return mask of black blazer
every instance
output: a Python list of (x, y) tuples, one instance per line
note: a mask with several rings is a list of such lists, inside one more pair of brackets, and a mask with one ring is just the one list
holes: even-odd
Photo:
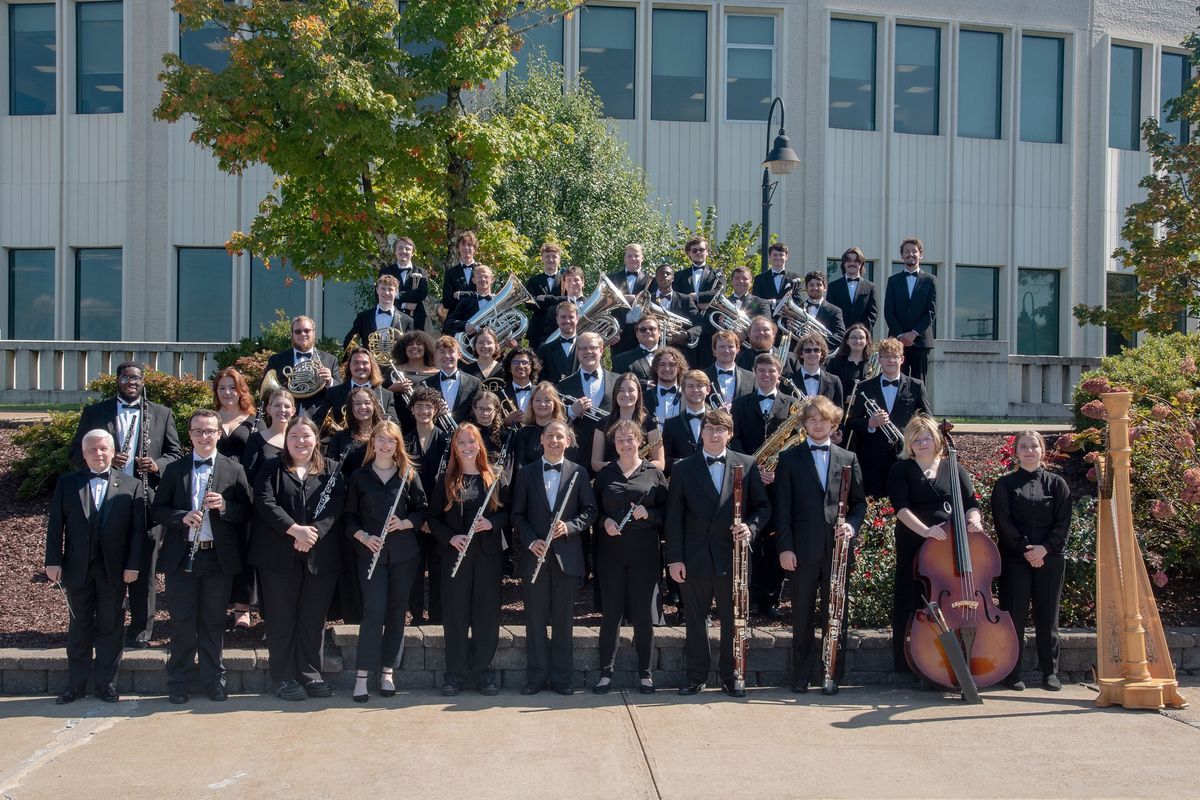
[[(334, 422), (344, 426), (348, 417), (347, 408), (349, 394), (352, 388), (352, 382), (348, 380), (333, 386), (326, 390), (324, 406), (314, 416), (314, 420), (320, 426), (328, 414), (332, 414)], [(373, 387), (373, 392), (379, 401), (385, 417), (398, 422), (397, 412), (395, 406), (395, 394), (381, 387)]]
[[(477, 378), (458, 369), (459, 389), (453, 406), (450, 411), (455, 420), (460, 423), (466, 420), (471, 411), (475, 396), (481, 388), (482, 382)], [(431, 388), (441, 394), (441, 372), (432, 375), (422, 380), (420, 384)]]
[(557, 340), (542, 345), (537, 348), (537, 355), (542, 365), (540, 380), (557, 383), (578, 369), (574, 344), (566, 354), (561, 342)]
[(794, 552), (799, 564), (828, 563), (832, 555), (833, 541), (833, 527), (836, 522), (841, 485), (841, 473), (844, 466), (852, 467), (845, 519), (857, 533), (865, 517), (866, 501), (861, 471), (855, 454), (835, 445), (830, 446), (829, 473), (826, 479), (826, 489), (822, 489), (812, 453), (805, 443), (784, 451), (780, 456), (776, 474), (773, 513), (773, 524), (778, 552)]
[(918, 336), (911, 346), (928, 349), (933, 345), (932, 329), (936, 316), (936, 287), (934, 277), (925, 271), (919, 271), (911, 299), (908, 294), (906, 272), (902, 271), (889, 277), (886, 286), (884, 313), (888, 337), (894, 337), (910, 331), (916, 331)]
[[(226, 508), (224, 512), (209, 510), (208, 515), (218, 558), (223, 574), (237, 574), (242, 568), (240, 549), (245, 524), (252, 515), (251, 490), (242, 466), (235, 461), (217, 453), (214, 457), (214, 471), (211, 491), (219, 493), (225, 498)], [(168, 575), (184, 569), (191, 544), (188, 540), (191, 529), (184, 525), (182, 520), (192, 509), (191, 497), (193, 472), (192, 465), (193, 457), (189, 455), (174, 462), (167, 468), (151, 508), (154, 520), (164, 527), (163, 541), (157, 568)]]
[[(743, 346), (736, 358), (735, 363), (753, 375), (755, 358), (764, 352), (774, 352), (772, 351), (760, 351), (749, 347)], [(795, 351), (789, 351), (782, 369), (782, 375), (786, 376), (791, 374), (800, 368), (801, 359)]]
[[(626, 271), (623, 266), (621, 269), (608, 273), (606, 277), (624, 294), (628, 293), (637, 295), (650, 286), (653, 280), (653, 275), (644, 270), (640, 272), (634, 283), (632, 292), (629, 292), (626, 276)], [(632, 327), (628, 327), (627, 310), (619, 309), (612, 312), (614, 317), (621, 326), (622, 334), (620, 346), (624, 349), (636, 346), (636, 335)]]
[[(817, 395), (826, 397), (835, 403), (839, 408), (843, 408), (844, 396), (844, 388), (839, 377), (826, 369), (821, 369)], [(804, 396), (808, 396), (805, 383), (802, 379), (803, 368), (790, 376), (791, 380)]]
[(453, 311), (449, 313), (442, 327), (442, 333), (446, 335), (452, 335), (465, 332), (467, 321), (495, 299), (495, 294), (485, 300), (479, 294), (472, 292), (471, 294), (463, 296), (456, 305)]
[[(147, 455), (156, 461), (159, 471), (147, 476), (148, 502), (153, 499), (153, 493), (158, 485), (165, 467), (182, 455), (177, 429), (172, 411), (167, 407), (147, 400), (143, 413), (149, 415), (149, 446)], [(120, 451), (123, 443), (118, 433), (117, 418), (117, 398), (110, 398), (85, 407), (82, 411), (69, 453), (69, 462), (78, 470), (86, 467), (82, 450), (82, 439), (87, 432), (94, 429), (107, 430), (113, 437), (116, 450)], [(130, 447), (135, 455), (141, 453), (141, 441), (130, 441)], [(140, 480), (141, 472), (134, 466), (134, 477)]]
[[(564, 458), (558, 493), (552, 510), (547, 500), (543, 480), (543, 461), (539, 459), (519, 469), (514, 480), (512, 492), (511, 521), (517, 542), (516, 553), (519, 575), (525, 578), (531, 577), (538, 559), (529, 549), (534, 541), (544, 540), (558, 507), (564, 508), (561, 520), (567, 525), (568, 535), (554, 539), (551, 543), (547, 558), (554, 557), (565, 574), (582, 578), (586, 572), (581, 536), (596, 519), (598, 512), (588, 472), (580, 465)], [(578, 475), (570, 495), (565, 493), (573, 475)]]
[[(308, 473), (303, 481), (295, 474), (287, 470), (280, 456), (267, 462), (259, 472), (254, 490), (254, 509), (248, 561), (261, 570), (276, 573), (289, 573), (294, 559), (302, 560), (312, 575), (334, 575), (340, 570), (340, 549), (336, 531), (344, 507), (346, 482), (336, 462), (326, 459), (325, 471), (318, 475)], [(286, 532), (293, 524), (310, 525), (317, 528), (319, 540), (306, 554), (294, 549), (294, 538)], [(320, 517), (314, 516), (320, 497), (330, 479), (336, 481)]]
[(863, 278), (859, 279), (854, 301), (850, 302), (849, 289), (846, 279), (842, 277), (829, 284), (826, 299), (841, 310), (845, 328), (857, 323), (863, 323), (869, 330), (873, 330), (878, 316), (878, 311), (875, 284)]
[[(557, 385), (559, 393), (578, 398), (583, 397), (582, 374), (582, 367), (560, 381)], [(599, 408), (605, 412), (612, 411), (612, 393), (619, 374), (611, 370), (603, 369), (602, 374), (602, 396)]]
[(744, 469), (742, 488), (742, 520), (750, 529), (752, 539), (758, 535), (770, 521), (771, 508), (764, 485), (752, 457), (727, 449), (722, 489), (719, 493), (713, 485), (703, 451), (676, 464), (668, 490), (666, 514), (666, 563), (684, 563), (689, 577), (710, 577), (730, 575), (732, 571), (733, 543), (731, 529), (733, 521), (733, 466), (740, 464)]
[[(467, 528), (472, 523), (487, 489), (483, 488), (481, 479), (472, 480), (469, 476), (465, 476), (469, 484), (475, 483), (475, 492), (468, 486), (464, 486), (464, 502), (450, 502), (448, 510), (445, 481), (438, 481), (434, 487), (432, 500), (427, 519), (431, 533), (445, 548), (444, 558), (450, 557), (457, 558), (459, 552), (450, 545), (450, 541), (454, 536), (467, 534)], [(485, 511), (483, 516), (492, 524), (491, 530), (478, 533), (472, 540), (471, 549), (497, 557), (503, 550), (502, 531), (508, 527), (510, 517), (506, 487), (503, 483), (504, 475), (498, 475), (496, 479), (503, 482), (495, 491), (500, 504), (496, 511)]]
[(760, 409), (757, 390), (734, 400), (731, 409), (734, 426), (734, 437), (728, 447), (741, 453), (753, 454), (763, 443), (767, 435), (777, 429), (788, 417), (791, 409), (798, 401), (778, 388), (769, 413), (765, 421)]
[[(325, 404), (328, 389), (340, 382), (340, 371), (337, 357), (318, 349), (313, 354), (332, 374), (332, 383), (330, 387), (324, 388), (308, 399), (297, 399), (298, 407), (305, 410), (310, 416), (315, 416)], [(290, 347), (269, 357), (264, 372), (264, 376), (271, 370), (275, 370), (279, 383), (286, 388), (287, 381), (283, 374), (283, 367), (295, 367), (294, 349)]]
[[(889, 412), (882, 394), (882, 374), (860, 383), (854, 406), (850, 409), (848, 426), (860, 437), (871, 437), (867, 432), (867, 424), (869, 417), (865, 409), (865, 398), (869, 397), (877, 403), (880, 409), (888, 412), (890, 419), (901, 431), (917, 413), (933, 414), (923, 382), (901, 373), (899, 377), (900, 382), (892, 408)], [(877, 430), (874, 435), (883, 438), (883, 433)]]
[[(44, 565), (62, 567), (61, 581), (64, 587), (79, 588), (86, 583), (90, 560), (90, 490), (91, 470), (84, 468), (58, 478), (49, 511)], [(139, 570), (143, 549), (151, 545), (147, 536), (145, 500), (140, 481), (111, 469), (105, 500), (100, 508), (99, 541), (100, 552), (106, 578), (115, 585), (123, 585), (123, 570)]]
[[(711, 300), (715, 293), (713, 289), (718, 279), (718, 272), (706, 263), (701, 274), (700, 287), (698, 293), (699, 302), (703, 304)], [(675, 273), (672, 286), (674, 291), (685, 296), (697, 291), (693, 288), (692, 279), (693, 268), (690, 263), (688, 266), (678, 269)]]
[[(360, 529), (373, 536), (381, 535), (388, 513), (404, 478), (398, 471), (385, 485), (372, 468), (366, 467), (355, 471), (348, 480), (343, 514), (343, 528), (345, 535), (352, 539)], [(412, 529), (391, 532), (387, 536), (380, 559), (384, 564), (396, 564), (416, 558), (421, 554), (417, 536), (422, 535), (419, 530), (426, 517), (428, 506), (426, 494), (418, 470), (410, 469), (408, 479), (394, 513), (398, 518), (410, 521)], [(372, 554), (362, 543), (355, 541), (352, 546), (358, 556), (370, 558)]]
[[(343, 349), (347, 348), (353, 338), (357, 334), (360, 346), (367, 347), (368, 337), (377, 330), (376, 323), (376, 305), (357, 314), (350, 330), (343, 339)], [(413, 317), (395, 308), (390, 326), (402, 332), (412, 331), (414, 323)]]
[(697, 439), (693, 438), (690, 421), (685, 419), (684, 414), (688, 412), (685, 404), (679, 415), (669, 418), (663, 423), (662, 432), (664, 451), (664, 456), (668, 473), (670, 473), (673, 465), (683, 459), (693, 455), (700, 450), (702, 443)]
[[(473, 282), (467, 279), (463, 263), (457, 263), (444, 271), (441, 290), (441, 303), (448, 313), (453, 311), (459, 301), (452, 296), (457, 292), (474, 292)], [(480, 266), (477, 262), (469, 265), (472, 269), (472, 278), (474, 268)]]
[[(733, 399), (754, 391), (755, 385), (754, 375), (749, 371), (734, 363), (734, 398), (719, 397), (723, 405), (727, 402), (732, 403)], [(704, 369), (705, 374), (710, 378), (714, 393), (720, 394), (720, 384), (718, 380), (718, 365), (715, 363)]]
[(773, 301), (781, 297), (790, 289), (794, 288), (794, 294), (804, 295), (804, 286), (802, 277), (790, 272), (785, 269), (780, 289), (776, 290), (773, 271), (768, 270), (755, 275), (752, 284), (751, 293), (760, 298)]
[[(816, 320), (827, 328), (830, 333), (826, 338), (827, 345), (830, 352), (836, 351), (840, 345), (844, 336), (846, 327), (840, 308), (825, 299), (817, 310)], [(802, 308), (805, 303), (801, 303)]]
[(398, 307), (410, 304), (414, 306), (411, 312), (414, 327), (418, 330), (424, 330), (426, 326), (426, 314), (424, 303), (429, 293), (429, 280), (422, 270), (412, 266), (404, 274), (395, 262), (380, 268), (379, 275), (390, 274), (397, 278), (400, 284), (394, 303)]
[[(527, 335), (530, 345), (536, 350), (556, 328), (556, 309), (558, 304), (564, 297), (562, 285), (562, 270), (555, 277), (553, 288), (549, 284), (549, 277), (543, 271), (526, 279), (525, 286), (530, 295), (534, 298), (534, 303), (530, 306), (531, 312), (529, 329)], [(543, 296), (547, 298), (540, 301), (536, 299)]]
[(613, 371), (618, 375), (628, 372), (632, 372), (640, 379), (644, 381), (648, 380), (650, 375), (650, 363), (654, 353), (646, 353), (639, 344), (632, 349), (612, 356)]

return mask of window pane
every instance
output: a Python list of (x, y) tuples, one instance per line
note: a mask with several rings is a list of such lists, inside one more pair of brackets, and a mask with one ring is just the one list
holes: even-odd
[(961, 266), (956, 269), (955, 337), (959, 339), (998, 339), (998, 282), (999, 272), (998, 268)]
[[(1137, 286), (1136, 275), (1125, 273), (1107, 272), (1106, 277), (1106, 307), (1110, 309), (1128, 309), (1132, 311), (1136, 308)], [(1106, 328), (1106, 355), (1114, 355), (1128, 347), (1134, 345), (1132, 341), (1114, 328)]]
[(77, 114), (118, 113), (123, 112), (123, 11), (121, 2), (87, 2), (76, 5), (77, 23)]
[(707, 29), (707, 12), (655, 9), (652, 19), (651, 118), (655, 120), (686, 121), (706, 121)]
[(223, 72), (228, 65), (229, 55), (227, 44), (229, 33), (217, 23), (209, 21), (198, 29), (188, 29), (180, 28), (180, 55), (184, 62), (190, 65), (204, 67), (215, 73)]
[(874, 131), (875, 127), (876, 43), (876, 24), (872, 22), (835, 19), (831, 21), (829, 107), (829, 123), (832, 128)]
[(323, 288), (322, 329), (322, 336), (334, 338), (341, 340), (352, 327), (356, 314), (355, 300), (356, 286), (355, 282), (332, 282), (326, 281)]
[[(827, 283), (844, 277), (842, 271), (840, 257), (836, 258), (828, 258), (826, 263)], [(866, 260), (865, 278), (869, 281), (874, 282), (875, 264), (874, 260)]]
[(899, 133), (935, 135), (939, 132), (940, 83), (939, 79), (940, 47), (940, 30), (936, 28), (902, 25), (896, 25), (895, 91), (894, 110), (895, 115), (894, 130)]
[(1035, 36), (1022, 36), (1020, 119), (1021, 141), (1052, 143), (1062, 143), (1063, 74), (1064, 43), (1063, 39)]
[(250, 335), (256, 336), (263, 325), (268, 325), (275, 321), (277, 309), (282, 309), (287, 319), (306, 313), (305, 282), (291, 267), (287, 260), (276, 257), (269, 258), (270, 266), (266, 269), (261, 258), (255, 255), (251, 261)]
[(224, 248), (179, 248), (178, 254), (177, 342), (228, 342), (232, 336), (232, 258)]
[(1017, 353), (1024, 355), (1059, 355), (1059, 340), (1060, 274), (1059, 270), (1018, 269), (1018, 291), (1019, 313), (1017, 323)]
[(1141, 50), (1136, 48), (1115, 45), (1111, 46), (1110, 76), (1109, 147), (1128, 150), (1138, 150), (1140, 145), (1141, 87)]
[(1163, 130), (1173, 136), (1179, 144), (1190, 142), (1190, 131), (1188, 126), (1183, 120), (1167, 121), (1168, 111), (1166, 110), (1168, 102), (1181, 95), (1184, 87), (1190, 79), (1190, 61), (1186, 55), (1173, 53), (1163, 53), (1161, 60), (1161, 96), (1163, 108), (1159, 115), (1159, 120)]
[(56, 70), (56, 49), (55, 10), (53, 4), (13, 5), (9, 6), (9, 114), (14, 115), (48, 115), (56, 112), (55, 84)]
[(55, 252), (51, 250), (10, 250), (9, 255), (9, 339), (54, 339)]
[(999, 139), (1001, 135), (1001, 110), (1003, 55), (1003, 36), (999, 33), (962, 30), (960, 34), (958, 102), (959, 111), (957, 132), (959, 136), (976, 138)]
[[(516, 63), (509, 73), (514, 77), (524, 79), (528, 74), (528, 66), (531, 59), (559, 64), (563, 64), (563, 20), (560, 16), (552, 22), (540, 24), (524, 33), (522, 47), (516, 54)], [(542, 12), (517, 15), (513, 23), (514, 28), (523, 28), (549, 16), (549, 12)]]
[(773, 51), (764, 49), (745, 49), (732, 47), (728, 49), (726, 102), (727, 119), (764, 121), (773, 97), (772, 73), (773, 69)]
[(731, 44), (744, 44), (770, 46), (774, 46), (774, 17), (762, 15), (728, 15), (727, 20), (727, 41)]
[(580, 18), (579, 74), (589, 82), (602, 102), (604, 116), (616, 119), (633, 119), (635, 115), (635, 65), (636, 9), (585, 6)]
[(76, 301), (75, 308), (76, 320), (75, 339), (85, 341), (116, 341), (121, 339), (122, 287), (122, 252), (120, 248), (104, 249), (82, 249), (76, 251)]

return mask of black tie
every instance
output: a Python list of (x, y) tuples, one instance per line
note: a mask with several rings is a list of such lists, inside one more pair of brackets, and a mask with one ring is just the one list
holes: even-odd
[(830, 448), (829, 445), (810, 445), (810, 450), (815, 451), (820, 451), (829, 452)]
[(773, 401), (776, 396), (773, 392), (772, 394), (765, 395), (759, 394), (758, 397), (760, 403), (768, 400)]
[(814, 380), (819, 381), (819, 374), (814, 374), (802, 373), (802, 377), (803, 381)]
[(567, 344), (569, 345), (574, 343), (575, 339), (574, 337), (568, 338), (564, 337), (559, 340), (563, 344)]
[(734, 371), (731, 369), (718, 369), (716, 373), (720, 376), (730, 376), (734, 375)]
[(514, 387), (514, 394), (525, 393), (531, 391), (532, 386), (527, 386), (523, 387)]
[(849, 284), (853, 283), (857, 283), (860, 279), (851, 279), (847, 278), (846, 281)]
[(716, 457), (706, 456), (706, 461), (709, 466), (718, 463), (725, 464), (726, 460), (725, 456)]
[(555, 471), (562, 472), (562, 463), (557, 464), (545, 463), (543, 467), (544, 472)]
[(589, 382), (597, 378), (597, 373), (587, 372), (583, 372), (582, 374), (583, 380)]
[(213, 467), (213, 460), (211, 457), (206, 459), (200, 460), (194, 460), (193, 465), (195, 470), (196, 469), (203, 466)]
[(677, 394), (677, 387), (671, 387), (669, 388), (659, 388), (659, 392), (660, 396), (672, 395)]
[(479, 295), (479, 303), (484, 303), (491, 302), (494, 296), (490, 295)]
[(123, 401), (120, 404), (120, 410), (141, 410), (141, 405), (140, 401), (132, 403), (127, 403)]
[(886, 379), (882, 379), (881, 382), (882, 387), (886, 387), (890, 386), (897, 387), (901, 384), (899, 379), (891, 380)]
[(685, 411), (684, 415), (689, 424), (694, 420), (698, 420), (703, 421), (704, 417), (705, 416), (703, 412), (694, 414), (689, 411)]
[(298, 363), (303, 361), (307, 361), (312, 359), (312, 353), (303, 353), (297, 352), (295, 360)]
[(441, 374), (441, 382), (449, 382), (457, 380), (457, 372), (450, 375)]
[(108, 471), (98, 473), (92, 473), (90, 479), (99, 479), (107, 481), (110, 476), (110, 472)]
[(391, 310), (387, 310), (377, 307), (377, 315), (392, 316), (394, 312)]

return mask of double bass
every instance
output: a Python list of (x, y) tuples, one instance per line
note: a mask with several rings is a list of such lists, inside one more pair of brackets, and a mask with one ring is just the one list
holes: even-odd
[[(914, 565), (917, 576), (925, 585), (927, 599), (934, 608), (916, 611), (909, 620), (905, 643), (906, 658), (914, 672), (932, 685), (945, 689), (953, 689), (961, 686), (943, 642), (957, 641), (977, 687), (993, 686), (1011, 673), (1021, 655), (1021, 643), (1008, 612), (998, 609), (991, 592), (992, 581), (999, 575), (1001, 564), (999, 551), (993, 540), (981, 531), (968, 531), (956, 452), (950, 434), (950, 423), (942, 422), (941, 429), (946, 449), (946, 468), (951, 476), (951, 497), (947, 505), (950, 519), (942, 524), (948, 535), (945, 540), (927, 539), (922, 545)], [(943, 622), (954, 635), (953, 640), (943, 636)]]

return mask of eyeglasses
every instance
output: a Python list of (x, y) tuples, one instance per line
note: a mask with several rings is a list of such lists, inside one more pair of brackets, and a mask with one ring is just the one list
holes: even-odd
[(294, 334), (307, 334), (314, 333), (314, 329), (310, 328), (306, 328), (302, 329), (293, 329), (292, 332)]
[(194, 436), (201, 437), (209, 437), (218, 435), (220, 431), (216, 429), (189, 429), (189, 433)]
[(934, 440), (932, 437), (922, 437), (912, 439), (912, 444), (917, 445), (929, 445), (933, 444)]
[(811, 348), (807, 347), (802, 349), (802, 353), (808, 354), (811, 353), (816, 353), (818, 354), (822, 352), (819, 348)]
[(123, 375), (118, 377), (117, 381), (124, 383), (136, 383), (143, 382), (144, 380), (143, 376), (139, 375)]

